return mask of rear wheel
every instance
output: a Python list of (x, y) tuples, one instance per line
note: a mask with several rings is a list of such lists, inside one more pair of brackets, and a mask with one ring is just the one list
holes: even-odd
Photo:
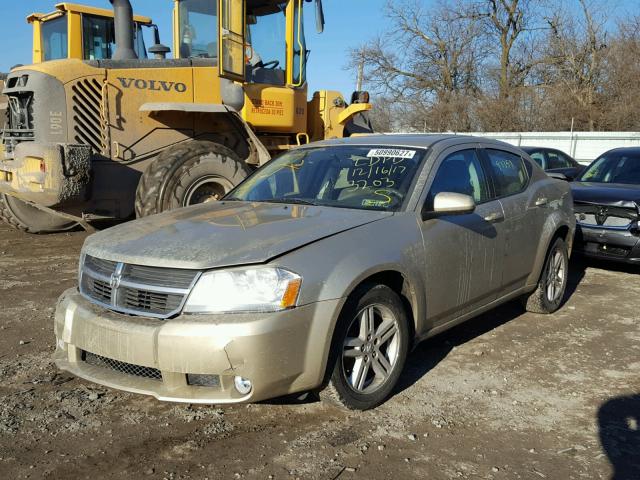
[(347, 408), (357, 410), (364, 410), (376, 407), (385, 401), (392, 392), (404, 367), (409, 345), (409, 332), (407, 316), (400, 298), (395, 292), (385, 285), (370, 285), (359, 290), (345, 306), (335, 332), (332, 344), (332, 370), (328, 385), (320, 394), (323, 399)]
[(0, 195), (0, 218), (6, 223), (16, 229), (26, 232), (35, 234), (42, 233), (50, 233), (68, 230), (77, 225), (75, 222), (38, 209), (22, 201), (7, 195)]
[(555, 312), (560, 306), (563, 300), (567, 285), (568, 279), (568, 252), (567, 247), (563, 239), (557, 238), (553, 243), (548, 252), (544, 267), (536, 289), (529, 296), (524, 299), (524, 304), (527, 311), (546, 314)]
[(233, 151), (222, 145), (206, 141), (191, 141), (184, 144), (171, 147), (160, 154), (143, 174), (137, 189), (135, 206), (137, 216), (142, 217), (182, 207), (219, 200), (250, 173), (249, 168)]

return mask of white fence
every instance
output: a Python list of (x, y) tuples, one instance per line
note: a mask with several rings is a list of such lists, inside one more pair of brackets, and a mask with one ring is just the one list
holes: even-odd
[(581, 163), (587, 164), (606, 151), (615, 148), (621, 147), (640, 146), (640, 132), (515, 132), (511, 133), (503, 132), (475, 132), (466, 134), (492, 138), (518, 146), (530, 146), (554, 148), (565, 152)]

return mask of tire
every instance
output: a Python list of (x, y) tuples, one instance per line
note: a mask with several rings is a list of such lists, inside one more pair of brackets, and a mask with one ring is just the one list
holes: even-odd
[(158, 156), (142, 175), (136, 193), (135, 209), (137, 217), (142, 217), (219, 198), (247, 177), (250, 171), (247, 165), (230, 149), (222, 145), (207, 141), (192, 141), (166, 149)]
[(4, 194), (0, 196), (0, 219), (15, 229), (25, 232), (34, 234), (59, 232), (68, 230), (75, 227), (77, 223), (44, 211), (38, 209), (16, 198)]
[(561, 306), (567, 286), (568, 278), (568, 252), (566, 244), (562, 238), (556, 238), (549, 249), (545, 261), (544, 267), (537, 286), (533, 292), (522, 300), (526, 310), (533, 313), (548, 314), (555, 312)]
[[(388, 286), (368, 284), (357, 290), (346, 303), (335, 330), (328, 367), (328, 384), (320, 394), (321, 399), (350, 410), (367, 410), (382, 404), (391, 394), (398, 381), (406, 360), (409, 344), (409, 333), (408, 318), (403, 304), (399, 296)], [(373, 329), (367, 326), (373, 312)]]

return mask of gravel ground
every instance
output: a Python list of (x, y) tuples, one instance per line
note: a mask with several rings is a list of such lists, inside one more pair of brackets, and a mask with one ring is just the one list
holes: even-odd
[(97, 386), (57, 371), (49, 358), (54, 348), (52, 325), (54, 304), (62, 291), (76, 283), (77, 258), (84, 232), (30, 237), (0, 225), (0, 478), (93, 478), (199, 479), (203, 478), (298, 479), (426, 479), (640, 479), (640, 271), (608, 264), (572, 261), (570, 297), (556, 315), (546, 316), (524, 313), (518, 303), (509, 304), (423, 343), (412, 353), (396, 395), (375, 411), (350, 413), (310, 400), (283, 399), (266, 403), (219, 408), (166, 403)]

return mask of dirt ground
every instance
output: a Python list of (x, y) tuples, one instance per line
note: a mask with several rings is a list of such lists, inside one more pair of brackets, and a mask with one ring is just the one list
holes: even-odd
[(524, 313), (518, 303), (509, 304), (420, 345), (410, 356), (399, 390), (386, 404), (373, 411), (350, 414), (309, 399), (305, 402), (286, 399), (267, 403), (219, 408), (166, 403), (97, 386), (57, 371), (49, 358), (54, 348), (52, 320), (55, 301), (63, 290), (75, 284), (79, 249), (86, 235), (82, 232), (44, 236), (28, 236), (0, 225), (0, 479), (29, 478), (61, 479), (90, 478), (211, 479), (222, 478), (273, 479), (453, 479), (640, 479), (640, 270), (573, 260), (569, 299), (556, 315), (546, 316)]

